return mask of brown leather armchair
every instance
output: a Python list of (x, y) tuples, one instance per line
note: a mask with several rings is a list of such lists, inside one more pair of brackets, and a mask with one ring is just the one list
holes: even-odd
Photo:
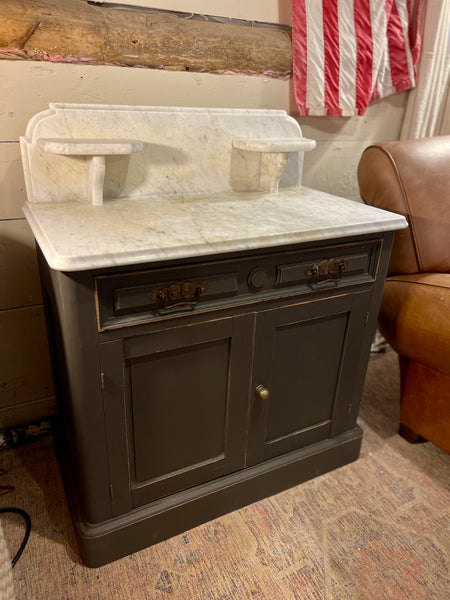
[(399, 355), (401, 378), (400, 434), (410, 441), (418, 441), (422, 436), (450, 455), (450, 135), (424, 139), (378, 143), (367, 148), (362, 155), (358, 169), (358, 178), (361, 196), (366, 203), (404, 215), (408, 221), (409, 228), (397, 232), (384, 291), (379, 318), (380, 331)]

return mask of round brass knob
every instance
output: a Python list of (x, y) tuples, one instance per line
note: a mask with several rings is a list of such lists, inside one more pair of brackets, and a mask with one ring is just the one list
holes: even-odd
[(255, 392), (262, 400), (266, 400), (269, 398), (270, 394), (269, 390), (263, 385), (259, 385), (255, 388)]

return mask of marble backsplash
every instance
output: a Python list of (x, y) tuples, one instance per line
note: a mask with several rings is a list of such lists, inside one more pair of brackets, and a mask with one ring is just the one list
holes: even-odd
[[(50, 104), (49, 110), (35, 115), (29, 123), (21, 144), (28, 198), (29, 202), (78, 201), (99, 204), (99, 199), (92, 201), (91, 186), (95, 186), (105, 199), (109, 198), (150, 196), (156, 194), (181, 194), (236, 192), (246, 192), (261, 189), (264, 172), (278, 171), (279, 189), (297, 187), (301, 184), (303, 152), (315, 147), (315, 141), (309, 140), (296, 152), (291, 142), (303, 141), (299, 124), (282, 110), (218, 109), (62, 104)], [(260, 150), (253, 148), (247, 150), (232, 140), (253, 139), (286, 141), (288, 146), (276, 146), (274, 153), (267, 147)], [(142, 146), (128, 153), (118, 142)], [(278, 178), (274, 184), (266, 184), (266, 191), (277, 191)]]

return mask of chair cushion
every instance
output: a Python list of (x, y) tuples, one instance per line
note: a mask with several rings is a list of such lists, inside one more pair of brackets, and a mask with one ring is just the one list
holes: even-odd
[(401, 355), (436, 370), (446, 375), (450, 375), (450, 274), (444, 273), (425, 273), (416, 275), (392, 276), (386, 280), (379, 318), (380, 330), (392, 347)]

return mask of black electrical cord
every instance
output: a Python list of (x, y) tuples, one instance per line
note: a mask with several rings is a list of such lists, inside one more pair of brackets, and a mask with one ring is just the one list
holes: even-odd
[(17, 508), (0, 508), (0, 513), (15, 513), (21, 515), (24, 519), (26, 523), (26, 529), (24, 537), (20, 547), (15, 556), (11, 562), (11, 566), (13, 569), (22, 554), (28, 541), (30, 535), (31, 529), (31, 519), (27, 512), (21, 509)]

